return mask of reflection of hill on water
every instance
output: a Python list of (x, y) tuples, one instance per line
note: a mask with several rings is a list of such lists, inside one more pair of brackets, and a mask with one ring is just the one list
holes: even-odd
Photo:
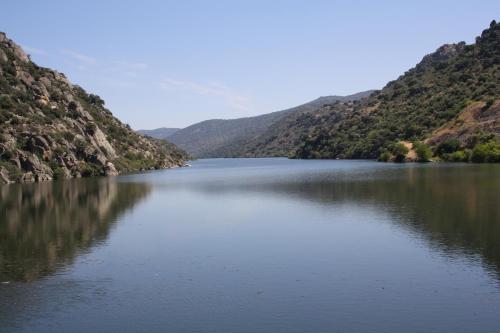
[(338, 204), (354, 204), (353, 209), (358, 205), (368, 205), (391, 215), (394, 221), (402, 227), (416, 232), (429, 241), (431, 245), (447, 250), (479, 254), (487, 264), (492, 265), (496, 271), (500, 273), (500, 179), (500, 165), (477, 165), (464, 167), (443, 167), (405, 168), (388, 170), (384, 173), (375, 173), (371, 176), (365, 175), (348, 174), (344, 177), (328, 177), (324, 175), (279, 179), (267, 182), (240, 181), (234, 184), (217, 184), (193, 185), (199, 190), (213, 194), (234, 191), (282, 195), (319, 204), (326, 207)]
[(147, 196), (151, 189), (148, 185), (133, 183), (121, 183), (108, 179), (86, 179), (72, 181), (4, 186), (0, 187), (0, 281), (31, 281), (51, 273), (62, 265), (70, 263), (82, 251), (107, 238), (111, 227), (120, 215)]

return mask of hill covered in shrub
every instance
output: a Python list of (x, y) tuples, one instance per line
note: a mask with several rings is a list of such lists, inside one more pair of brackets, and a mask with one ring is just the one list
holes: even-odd
[(441, 154), (436, 149), (441, 143), (454, 140), (458, 143), (453, 152), (472, 158), (472, 153), (477, 145), (486, 145), (493, 156), (500, 134), (500, 25), (493, 21), (473, 45), (462, 43), (442, 45), (437, 51), (424, 57), (420, 63), (395, 80), (390, 82), (381, 90), (373, 93), (367, 98), (346, 102), (341, 101), (325, 104), (315, 110), (291, 115), (272, 125), (267, 134), (246, 147), (243, 156), (287, 156), (306, 159), (375, 159), (383, 154), (392, 158), (395, 145), (401, 141), (425, 144), (431, 147), (433, 153), (445, 159), (452, 156)]
[(5, 183), (19, 181), (28, 182), (50, 180), (54, 178), (65, 178), (101, 175), (110, 175), (139, 170), (174, 167), (183, 165), (187, 156), (184, 152), (171, 144), (139, 135), (112, 115), (100, 97), (86, 92), (81, 87), (71, 84), (64, 75), (53, 70), (37, 66), (22, 49), (4, 34), (0, 32), (0, 182)]

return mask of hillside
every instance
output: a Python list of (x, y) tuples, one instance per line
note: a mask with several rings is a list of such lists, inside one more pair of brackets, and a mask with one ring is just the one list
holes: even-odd
[(500, 25), (494, 21), (471, 46), (461, 43), (444, 45), (435, 52), (424, 57), (421, 62), (394, 81), (390, 82), (380, 91), (374, 93), (368, 98), (356, 101), (329, 103), (312, 112), (288, 115), (270, 128), (267, 134), (245, 147), (245, 156), (286, 155), (297, 158), (364, 158), (373, 159), (385, 152), (391, 152), (397, 142), (426, 141), (438, 155), (438, 145), (453, 146), (446, 153), (472, 150), (478, 145), (488, 145), (481, 148), (496, 150), (500, 157), (498, 141), (500, 137), (500, 107), (499, 103), (500, 89)]
[(164, 140), (166, 139), (173, 134), (180, 130), (180, 128), (171, 128), (161, 127), (163, 128), (159, 128), (151, 130), (138, 130), (137, 132), (143, 135), (158, 139)]
[(257, 139), (268, 130), (271, 126), (290, 114), (307, 112), (315, 110), (322, 105), (326, 103), (331, 103), (335, 101), (344, 101), (361, 98), (368, 95), (373, 91), (369, 91), (347, 96), (325, 96), (296, 107), (284, 110), (258, 116), (226, 120), (220, 119), (207, 120), (190, 126), (180, 130), (168, 137), (169, 141), (174, 143), (195, 157), (230, 157), (241, 156), (243, 148), (250, 142)]
[(16, 181), (28, 182), (50, 180), (54, 178), (65, 178), (101, 175), (114, 175), (124, 172), (157, 168), (166, 168), (184, 165), (186, 154), (174, 146), (165, 142), (144, 137), (131, 130), (129, 126), (122, 123), (105, 108), (103, 100), (97, 96), (86, 92), (80, 87), (70, 83), (64, 75), (55, 71), (37, 66), (24, 51), (4, 34), (0, 32), (0, 182), (6, 183)]

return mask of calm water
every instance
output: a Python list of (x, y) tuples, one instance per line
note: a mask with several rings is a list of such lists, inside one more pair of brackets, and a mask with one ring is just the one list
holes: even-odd
[(0, 194), (0, 332), (435, 332), (500, 332), (500, 165), (400, 165), (361, 161), (303, 161), (280, 159), (195, 160), (192, 167), (107, 179), (77, 180), (42, 184), (1, 186)]

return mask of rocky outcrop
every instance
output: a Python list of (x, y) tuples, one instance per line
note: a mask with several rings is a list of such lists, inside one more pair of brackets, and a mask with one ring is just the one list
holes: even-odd
[(3, 167), (1, 167), (0, 170), (0, 184), (7, 184), (11, 183), (11, 182), (9, 178), (9, 172)]
[(426, 69), (431, 66), (434, 66), (439, 63), (443, 63), (456, 56), (463, 52), (466, 46), (465, 42), (461, 42), (456, 44), (445, 44), (438, 48), (435, 52), (428, 55), (424, 56), (422, 60), (416, 67), (417, 71)]
[(103, 100), (98, 96), (85, 92), (81, 87), (71, 84), (63, 74), (34, 64), (22, 48), (6, 37), (4, 33), (0, 33), (0, 102), (0, 182), (22, 181), (23, 182), (46, 181), (56, 178), (66, 178), (86, 176), (113, 175), (131, 171), (182, 166), (187, 155), (173, 145), (163, 141), (144, 137), (134, 132), (129, 126), (122, 123), (105, 108)]

